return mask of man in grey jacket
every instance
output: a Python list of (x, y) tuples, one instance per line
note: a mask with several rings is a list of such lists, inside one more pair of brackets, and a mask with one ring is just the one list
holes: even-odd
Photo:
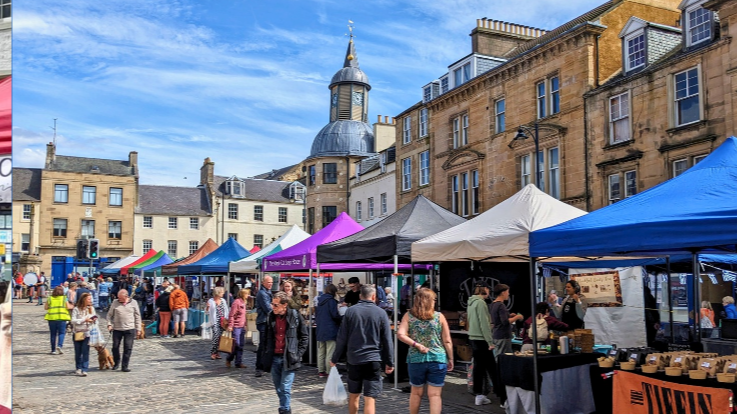
[(127, 290), (121, 289), (118, 293), (118, 300), (113, 302), (107, 315), (108, 323), (108, 330), (113, 332), (113, 344), (112, 351), (114, 362), (113, 370), (117, 370), (120, 365), (120, 347), (121, 339), (124, 343), (124, 348), (122, 362), (122, 372), (130, 372), (129, 365), (130, 358), (132, 353), (133, 343), (137, 333), (141, 331), (141, 317), (139, 307), (137, 302), (130, 298)]
[(360, 291), (360, 301), (348, 309), (344, 317), (336, 339), (336, 347), (331, 360), (331, 367), (335, 365), (347, 351), (348, 384), (349, 400), (349, 413), (354, 414), (358, 413), (360, 393), (364, 393), (364, 414), (375, 414), (375, 398), (380, 394), (382, 386), (381, 377), (382, 366), (387, 376), (394, 371), (393, 348), (391, 337), (390, 322), (385, 311), (375, 305), (376, 289), (371, 285), (362, 285)]
[(272, 311), (272, 294), (271, 289), (273, 284), (273, 280), (271, 276), (265, 276), (263, 279), (256, 297), (256, 305), (257, 317), (256, 324), (259, 335), (259, 343), (257, 351), (256, 367), (255, 376), (260, 378), (263, 374), (264, 367), (262, 362), (265, 343), (264, 337), (266, 329), (266, 325), (268, 316)]

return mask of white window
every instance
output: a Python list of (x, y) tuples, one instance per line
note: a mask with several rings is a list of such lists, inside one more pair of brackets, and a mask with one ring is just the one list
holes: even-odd
[(537, 184), (538, 188), (542, 191), (546, 191), (545, 188), (545, 161), (544, 156), (545, 152), (542, 150), (540, 150), (537, 156), (538, 170)]
[(190, 217), (189, 222), (190, 220), (190, 229), (194, 230), (198, 230), (199, 228), (199, 218), (195, 217)]
[(177, 257), (177, 241), (175, 240), (169, 240), (167, 244), (168, 246), (167, 253), (170, 257), (175, 258)]
[(423, 107), (420, 111), (420, 132), (420, 137), (424, 137), (428, 135), (428, 109)]
[(430, 169), (429, 154), (429, 150), (420, 153), (420, 168), (419, 185), (421, 186), (429, 184), (430, 180)]
[(152, 221), (152, 216), (144, 216), (143, 219), (143, 228), (153, 228)]
[(694, 68), (675, 75), (675, 97), (676, 125), (679, 126), (699, 121), (700, 117), (699, 86), (698, 68)]
[(410, 142), (411, 140), (411, 118), (412, 117), (408, 116), (404, 118), (403, 125), (403, 143), (406, 144)]
[(453, 148), (458, 148), (460, 145), (460, 118), (454, 118), (452, 122), (453, 126)]
[(460, 213), (459, 212), (459, 198), (460, 194), (459, 189), (459, 178), (456, 174), (456, 176), (452, 176), (451, 181), (452, 185), (451, 192), (452, 190), (451, 199), (451, 211), (456, 214)]
[(686, 11), (687, 17), (687, 42), (688, 46), (695, 45), (710, 40), (711, 36), (712, 12), (701, 7), (698, 6), (694, 9), (690, 9)]
[(356, 219), (357, 221), (361, 221), (362, 219), (362, 203), (361, 201), (357, 201), (356, 204)]
[(189, 244), (189, 255), (191, 255), (195, 253), (199, 248), (199, 242), (197, 241), (190, 241)]
[(96, 187), (92, 186), (83, 186), (83, 192), (82, 203), (85, 204), (92, 204), (92, 205), (96, 204)]
[(693, 158), (693, 165), (695, 165), (702, 161), (703, 160), (709, 155), (707, 154), (703, 155), (695, 156)]
[(471, 66), (470, 62), (469, 62), (462, 67), (463, 73), (463, 81), (464, 83), (469, 81), (471, 78)]
[(368, 218), (369, 220), (374, 218), (374, 198), (372, 197), (370, 198), (368, 198)]
[(254, 237), (254, 246), (261, 248), (263, 247), (263, 235), (255, 234)]
[(82, 220), (81, 223), (81, 237), (84, 238), (93, 238), (95, 234), (95, 221), (93, 220)]
[(226, 194), (227, 194), (233, 197), (240, 198), (245, 195), (245, 183), (239, 179), (235, 178), (234, 179), (230, 179), (226, 181), (225, 186), (226, 190)]
[(680, 159), (682, 160), (677, 160), (673, 162), (673, 177), (676, 177), (680, 175), (688, 169), (688, 159)]
[(67, 219), (55, 218), (53, 220), (53, 237), (67, 238)]
[(24, 234), (21, 234), (21, 251), (25, 252), (29, 252), (30, 250), (30, 234)]
[(520, 157), (521, 171), (521, 186), (523, 187), (527, 185), (531, 184), (531, 167), (530, 169), (531, 161), (531, 155), (524, 155)]
[(645, 36), (643, 31), (640, 34), (625, 38), (626, 49), (627, 53), (626, 64), (626, 70), (629, 71), (644, 66), (646, 61), (645, 46)]
[(152, 240), (143, 240), (142, 242), (142, 246), (144, 254), (150, 250), (152, 249)]
[(402, 190), (405, 191), (411, 189), (411, 158), (406, 158), (402, 160)]
[(118, 240), (122, 238), (122, 222), (120, 221), (109, 221), (109, 225), (108, 236), (109, 239), (118, 239)]
[(426, 86), (423, 90), (423, 102), (426, 102), (431, 100), (432, 98), (432, 86), (430, 85), (431, 86)]
[(4, 0), (0, 1), (0, 19), (7, 19), (11, 18), (12, 9), (11, 6), (11, 0)]
[(614, 144), (627, 141), (631, 139), (630, 115), (629, 98), (629, 94), (626, 92), (609, 99), (610, 109), (610, 144)]
[(625, 198), (630, 197), (637, 194), (637, 175), (636, 171), (628, 171), (624, 173), (625, 179)]
[(30, 204), (24, 204), (23, 207), (22, 216), (22, 220), (26, 221), (27, 220), (31, 220), (32, 205)]
[(238, 204), (234, 203), (229, 203), (228, 206), (228, 218), (230, 219), (237, 220), (238, 218)]
[(472, 186), (471, 197), (471, 202), (472, 214), (477, 215), (480, 210), (479, 185), (479, 174), (478, 170), (473, 170), (471, 173), (471, 182)]
[(539, 82), (536, 86), (537, 102), (537, 115), (538, 119), (546, 117), (546, 88), (544, 80), (543, 82)]
[(64, 184), (55, 184), (54, 189), (55, 189), (54, 196), (54, 202), (57, 203), (67, 203), (68, 201), (68, 185)]
[(123, 189), (121, 188), (110, 188), (109, 195), (109, 205), (114, 206), (122, 206), (123, 196)]
[(288, 215), (287, 208), (285, 207), (279, 207), (278, 210), (278, 222), (281, 223), (287, 223)]
[(297, 202), (304, 202), (305, 197), (306, 193), (306, 189), (305, 185), (296, 181), (291, 184), (289, 189), (290, 193), (289, 199)]
[(560, 106), (559, 77), (554, 77), (549, 80), (550, 86), (550, 114), (556, 114), (560, 112)]
[(448, 92), (449, 88), (449, 80), (447, 76), (441, 79), (441, 93), (445, 93)]
[(177, 229), (178, 227), (178, 218), (176, 217), (169, 217), (168, 220), (168, 229)]
[(263, 221), (263, 206), (259, 205), (255, 205), (254, 208), (254, 221)]
[(468, 204), (469, 196), (469, 173), (461, 173), (461, 184), (462, 188), (461, 197), (461, 206), (462, 216), (467, 217), (469, 214), (469, 202)]
[(617, 172), (617, 174), (613, 174), (608, 177), (608, 192), (609, 204), (612, 204), (621, 199), (620, 176)]
[(238, 234), (236, 233), (228, 233), (228, 239), (232, 239), (231, 238), (235, 241), (239, 240), (238, 239)]
[(387, 214), (387, 193), (383, 193), (380, 195), (381, 209), (381, 215), (383, 215)]
[(462, 130), (461, 141), (461, 145), (467, 145), (468, 143), (468, 136), (469, 122), (468, 115), (463, 115), (462, 118)]
[(454, 87), (456, 87), (460, 86), (463, 82), (463, 77), (461, 68), (454, 70), (453, 74), (454, 76)]
[(505, 131), (505, 99), (500, 99), (495, 102), (495, 132), (498, 133)]
[(549, 195), (554, 198), (560, 199), (560, 180), (559, 157), (559, 149), (556, 147), (548, 150), (548, 165), (549, 187)]

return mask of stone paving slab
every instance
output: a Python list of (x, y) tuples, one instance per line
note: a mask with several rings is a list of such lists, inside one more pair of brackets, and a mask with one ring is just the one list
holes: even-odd
[[(209, 357), (209, 341), (204, 341), (194, 334), (179, 338), (163, 339), (151, 336), (144, 340), (135, 341), (130, 367), (133, 372), (99, 371), (96, 352), (93, 348), (90, 357), (90, 371), (87, 377), (74, 376), (74, 354), (71, 334), (65, 340), (63, 355), (50, 355), (48, 326), (41, 306), (14, 301), (13, 317), (13, 412), (26, 414), (97, 413), (119, 414), (128, 413), (225, 413), (236, 412), (252, 414), (278, 414), (278, 402), (269, 373), (260, 378), (254, 378), (255, 352), (244, 351), (244, 359), (247, 369), (225, 368), (224, 360), (212, 361)], [(329, 407), (321, 404), (325, 380), (318, 377), (316, 368), (307, 366), (297, 372), (292, 395), (292, 410), (294, 414), (347, 413), (347, 407)], [(479, 407), (473, 404), (473, 396), (466, 391), (465, 379), (461, 373), (450, 373), (443, 394), (443, 412), (449, 414), (472, 413), (502, 413), (497, 398), (490, 396), (494, 404)], [(382, 414), (407, 413), (409, 395), (392, 389), (393, 384), (385, 383), (384, 392), (377, 400), (377, 410)], [(423, 399), (420, 413), (429, 413), (427, 400)], [(106, 326), (103, 313), (100, 326)]]

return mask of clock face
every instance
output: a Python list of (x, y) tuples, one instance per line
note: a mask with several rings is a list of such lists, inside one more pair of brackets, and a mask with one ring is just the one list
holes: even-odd
[(353, 104), (358, 105), (362, 105), (363, 103), (363, 93), (361, 92), (353, 92), (352, 97)]
[(332, 101), (331, 99), (332, 105), (333, 107), (337, 106), (338, 98), (338, 97), (337, 93), (333, 93), (335, 94), (332, 94)]

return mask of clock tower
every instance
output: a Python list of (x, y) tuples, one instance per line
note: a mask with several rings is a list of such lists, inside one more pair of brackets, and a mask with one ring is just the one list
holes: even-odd
[(353, 40), (351, 38), (347, 50), (343, 68), (336, 73), (333, 78), (329, 87), (331, 95), (330, 118), (331, 122), (342, 120), (349, 120), (362, 122), (366, 123), (368, 115), (368, 93), (371, 88), (368, 82), (368, 77), (360, 70)]

